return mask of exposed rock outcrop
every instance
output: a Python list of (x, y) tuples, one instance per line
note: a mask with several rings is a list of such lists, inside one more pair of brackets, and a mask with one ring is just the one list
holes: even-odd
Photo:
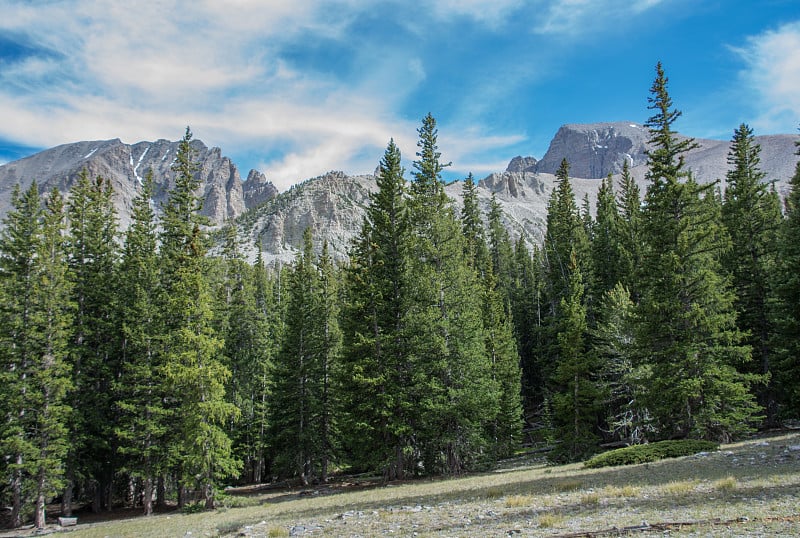
[(547, 154), (536, 164), (536, 171), (554, 174), (558, 169), (563, 158), (567, 158), (570, 164), (570, 176), (582, 178), (603, 178), (610, 173), (617, 174), (621, 172), (624, 161), (628, 159), (628, 164), (633, 167), (646, 163), (646, 145), (648, 138), (648, 130), (642, 126), (631, 122), (616, 122), (614, 123), (579, 124), (569, 124), (561, 127), (551, 142)]
[[(11, 190), (16, 183), (26, 189), (35, 179), (43, 193), (55, 187), (66, 193), (84, 168), (90, 177), (101, 176), (111, 181), (114, 192), (114, 200), (122, 228), (129, 224), (132, 201), (140, 190), (145, 175), (151, 170), (155, 181), (154, 200), (157, 211), (166, 199), (168, 191), (174, 186), (174, 173), (171, 169), (179, 143), (161, 139), (154, 142), (141, 142), (130, 145), (113, 138), (113, 140), (80, 142), (58, 146), (0, 167), (0, 214), (5, 214), (9, 207)], [(191, 142), (197, 166), (196, 174), (201, 183), (200, 194), (204, 199), (203, 212), (215, 225), (245, 213), (245, 204), (241, 179), (236, 167), (229, 158), (222, 155), (220, 148), (209, 148), (198, 139)]]

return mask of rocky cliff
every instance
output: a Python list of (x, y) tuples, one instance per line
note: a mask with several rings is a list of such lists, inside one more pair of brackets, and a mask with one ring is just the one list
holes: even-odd
[[(326, 240), (332, 254), (338, 260), (345, 259), (353, 238), (359, 233), (369, 194), (377, 188), (374, 175), (349, 176), (341, 172), (331, 172), (303, 182), (280, 194), (261, 172), (252, 171), (242, 182), (235, 165), (216, 148), (209, 148), (196, 139), (193, 143), (204, 202), (204, 211), (217, 225), (232, 217), (237, 219), (242, 242), (250, 258), (254, 260), (259, 244), (269, 262), (291, 262), (300, 248), (304, 228), (311, 226), (317, 251)], [(582, 125), (565, 125), (559, 130), (542, 160), (519, 156), (512, 159), (504, 172), (492, 173), (478, 182), (477, 192), (482, 210), (487, 214), (491, 197), (495, 196), (503, 212), (503, 219), (514, 239), (524, 237), (530, 244), (543, 241), (548, 200), (555, 182), (554, 173), (564, 157), (571, 163), (570, 176), (578, 203), (587, 195), (593, 207), (601, 178), (612, 172), (616, 182), (625, 159), (632, 165), (631, 172), (645, 192), (647, 130), (638, 124), (623, 122)], [(163, 140), (127, 145), (118, 140), (71, 143), (50, 149), (27, 158), (0, 166), (0, 218), (8, 209), (11, 189), (16, 182), (26, 187), (36, 178), (44, 192), (54, 187), (67, 191), (83, 168), (92, 176), (101, 175), (112, 180), (121, 226), (127, 227), (132, 200), (139, 191), (146, 171), (152, 169), (156, 183), (155, 202), (158, 209), (175, 183), (171, 167), (179, 143)], [(761, 168), (785, 196), (797, 160), (794, 135), (769, 135), (755, 138), (761, 146)], [(687, 165), (701, 182), (723, 180), (727, 169), (728, 142), (697, 139), (699, 146), (685, 157)], [(456, 181), (445, 188), (460, 210), (462, 183)]]
[[(10, 191), (16, 183), (26, 189), (35, 179), (43, 193), (55, 187), (66, 193), (84, 168), (91, 178), (98, 175), (110, 180), (114, 190), (114, 200), (122, 228), (128, 227), (133, 199), (140, 190), (145, 175), (152, 169), (155, 186), (155, 208), (160, 208), (174, 184), (174, 173), (171, 169), (179, 143), (162, 140), (128, 145), (115, 138), (115, 140), (78, 142), (55, 147), (25, 158), (0, 166), (0, 216), (6, 213), (10, 199)], [(204, 199), (203, 212), (217, 225), (230, 218), (239, 217), (246, 209), (277, 195), (277, 190), (261, 175), (250, 173), (255, 179), (254, 184), (245, 186), (234, 163), (217, 148), (209, 148), (198, 139), (191, 142), (197, 168), (196, 174), (201, 184), (199, 193)], [(248, 207), (247, 200), (254, 202)]]

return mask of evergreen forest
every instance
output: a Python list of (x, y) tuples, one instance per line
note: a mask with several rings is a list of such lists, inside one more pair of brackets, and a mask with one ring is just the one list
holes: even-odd
[(697, 182), (683, 160), (694, 143), (672, 129), (680, 114), (669, 96), (667, 78), (659, 62), (648, 100), (650, 145), (646, 192), (641, 192), (626, 166), (619, 181), (603, 179), (593, 213), (573, 195), (567, 159), (562, 162), (549, 202), (544, 243), (531, 248), (524, 240), (511, 241), (495, 199), (482, 215), (472, 175), (463, 180), (463, 208), (457, 209), (445, 193), (436, 121), (429, 113), (421, 122), (412, 171), (403, 170), (400, 147), (390, 140), (378, 167), (377, 186), (347, 263), (338, 265), (307, 229), (303, 246), (292, 266), (267, 267), (260, 256), (252, 265), (243, 256), (235, 221), (213, 234), (202, 214), (188, 127), (173, 167), (176, 183), (158, 217), (152, 204), (153, 176), (145, 178), (128, 230), (120, 233), (108, 181), (83, 173), (67, 196), (16, 187), (0, 235), (0, 501), (11, 508), (11, 525), (45, 526), (46, 505), (61, 501), (63, 516), (82, 505), (99, 512), (121, 505), (139, 507), (146, 516), (168, 503), (214, 509), (226, 485), (267, 483), (278, 479), (304, 485), (327, 482), (333, 474), (370, 474), (386, 481), (479, 471), (533, 446), (543, 448), (554, 462), (580, 461), (608, 447), (684, 438), (726, 442), (800, 416), (800, 163), (783, 200), (759, 168), (760, 149), (746, 123), (734, 129), (725, 188)]

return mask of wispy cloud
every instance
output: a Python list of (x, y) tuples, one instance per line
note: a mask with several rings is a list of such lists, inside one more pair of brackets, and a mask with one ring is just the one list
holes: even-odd
[(668, 0), (555, 0), (544, 2), (542, 18), (538, 20), (532, 30), (537, 33), (571, 35), (590, 32), (603, 28), (605, 24), (615, 24), (631, 15), (638, 15)]
[[(397, 114), (397, 105), (427, 79), (425, 58), (403, 47), (381, 50), (384, 58), (364, 57), (365, 66), (344, 77), (334, 65), (310, 69), (291, 54), (323, 39), (342, 50), (334, 61), (354, 61), (348, 49), (350, 23), (372, 10), (372, 4), (361, 0), (295, 0), (291, 3), (248, 0), (225, 2), (201, 1), (188, 5), (177, 0), (137, 3), (135, 7), (108, 0), (74, 1), (50, 3), (16, 3), (5, 8), (0, 31), (18, 40), (29, 53), (5, 64), (0, 76), (0, 137), (31, 146), (48, 146), (76, 140), (120, 137), (129, 141), (176, 137), (188, 123), (198, 137), (231, 153), (235, 146), (273, 157), (260, 159), (264, 171), (281, 189), (306, 177), (335, 168), (350, 171), (372, 171), (390, 136), (402, 143), (413, 157), (416, 123)], [(433, 2), (430, 7), (437, 17), (456, 13), (488, 26), (498, 25), (522, 0), (492, 2)]]
[(762, 111), (759, 117), (754, 120), (753, 125), (761, 131), (775, 131), (794, 132), (800, 120), (800, 36), (800, 20), (748, 38), (744, 47), (735, 50), (740, 54), (747, 66), (740, 75), (757, 102), (757, 108)]

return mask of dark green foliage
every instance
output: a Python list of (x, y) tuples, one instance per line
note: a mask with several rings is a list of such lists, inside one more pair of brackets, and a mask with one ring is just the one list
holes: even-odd
[(561, 299), (567, 296), (569, 292), (570, 266), (571, 257), (574, 251), (577, 262), (576, 266), (586, 278), (589, 273), (589, 245), (585, 227), (576, 203), (574, 193), (569, 178), (569, 164), (564, 158), (556, 174), (557, 183), (548, 203), (547, 226), (543, 252), (544, 256), (544, 268), (546, 283), (546, 295), (550, 305), (550, 314), (554, 315), (558, 310)]
[[(770, 275), (775, 273), (777, 235), (781, 220), (780, 203), (776, 192), (763, 182), (765, 175), (759, 168), (761, 147), (754, 142), (752, 129), (743, 123), (735, 130), (727, 162), (733, 167), (727, 174), (727, 187), (722, 208), (722, 221), (731, 239), (731, 247), (723, 256), (723, 267), (730, 276), (736, 296), (735, 303), (738, 327), (747, 334), (745, 342), (752, 347), (754, 360), (748, 368), (749, 372), (767, 375), (771, 373), (773, 355), (772, 342), (774, 338), (771, 311), (773, 294)], [(759, 389), (761, 403), (771, 415), (775, 406), (773, 391), (766, 385)]]
[(632, 465), (653, 462), (669, 458), (675, 458), (697, 454), (703, 452), (715, 451), (719, 448), (718, 444), (710, 441), (698, 440), (668, 440), (648, 444), (636, 445), (607, 452), (597, 455), (584, 463), (586, 468), (598, 468), (611, 466)]
[(619, 259), (616, 265), (619, 280), (630, 292), (634, 302), (638, 302), (639, 293), (636, 287), (636, 274), (642, 259), (642, 219), (641, 194), (639, 188), (631, 174), (627, 159), (623, 165), (619, 191), (617, 198), (618, 220)]
[(199, 213), (201, 204), (195, 193), (198, 185), (192, 160), (191, 133), (188, 128), (181, 142), (173, 169), (176, 174), (176, 184), (165, 207), (162, 224), (160, 262), (162, 269), (162, 285), (165, 291), (163, 308), (165, 324), (163, 373), (173, 407), (180, 410), (169, 442), (172, 462), (181, 483), (195, 486), (203, 492), (206, 508), (213, 508), (215, 491), (221, 479), (237, 474), (242, 463), (233, 456), (231, 442), (223, 426), (239, 417), (241, 411), (225, 399), (225, 388), (231, 374), (224, 361), (224, 342), (213, 326), (212, 296), (206, 276), (209, 265), (206, 255), (208, 240), (201, 226), (207, 221)]
[(332, 379), (341, 344), (337, 320), (336, 291), (331, 264), (325, 248), (318, 264), (314, 260), (310, 228), (304, 231), (304, 245), (291, 274), (285, 332), (283, 342), (274, 366), (271, 389), (270, 423), (271, 445), (277, 453), (276, 468), (282, 475), (298, 477), (305, 485), (316, 480), (327, 480), (328, 464), (333, 460), (335, 424), (333, 414), (336, 399), (332, 389)]
[(497, 288), (503, 300), (506, 313), (510, 313), (510, 303), (513, 292), (514, 252), (508, 232), (502, 221), (502, 211), (493, 193), (491, 200), (488, 218), (488, 243), (493, 272), (497, 281)]
[(117, 404), (119, 414), (115, 428), (120, 454), (124, 456), (122, 470), (143, 481), (143, 510), (145, 515), (152, 514), (152, 495), (156, 478), (167, 471), (166, 433), (173, 413), (164, 405), (168, 395), (163, 378), (161, 344), (162, 329), (160, 312), (158, 255), (156, 251), (157, 239), (155, 216), (151, 204), (153, 189), (152, 173), (148, 172), (141, 192), (134, 201), (131, 225), (127, 231), (123, 255), (119, 270), (119, 317), (122, 335), (122, 363), (119, 377), (114, 390), (118, 397)]
[(588, 351), (586, 341), (587, 330), (586, 307), (583, 301), (584, 290), (580, 270), (577, 266), (576, 256), (573, 250), (569, 267), (569, 284), (568, 295), (562, 298), (556, 322), (558, 327), (557, 340), (559, 352), (558, 361), (552, 380), (554, 389), (553, 402), (556, 436), (560, 442), (553, 456), (556, 460), (575, 461), (594, 451), (598, 438), (596, 430), (597, 414), (600, 408), (601, 394), (594, 377), (598, 366), (594, 354)]
[(594, 288), (592, 292), (593, 297), (598, 300), (618, 283), (626, 280), (627, 274), (624, 272), (630, 270), (627, 263), (620, 263), (625, 257), (625, 252), (621, 235), (623, 226), (621, 221), (613, 188), (613, 181), (610, 175), (602, 181), (597, 197), (597, 211), (596, 218), (592, 226), (591, 254), (594, 271)]
[(84, 169), (70, 192), (68, 212), (69, 220), (69, 261), (74, 301), (76, 308), (71, 351), (75, 389), (69, 398), (74, 412), (72, 428), (74, 432), (68, 471), (70, 479), (82, 476), (88, 489), (94, 490), (93, 511), (111, 507), (111, 486), (115, 469), (118, 464), (113, 428), (117, 418), (116, 396), (111, 388), (120, 371), (120, 339), (117, 298), (117, 266), (119, 255), (117, 240), (117, 223), (110, 182), (100, 177), (90, 178)]
[(418, 411), (414, 427), (417, 433), (416, 442), (426, 474), (461, 473), (478, 462), (486, 445), (485, 428), (497, 415), (498, 387), (492, 376), (492, 366), (486, 351), (482, 315), (480, 287), (475, 271), (464, 258), (465, 246), (460, 224), (447, 197), (439, 174), (444, 167), (440, 163), (436, 143), (437, 134), (435, 120), (428, 114), (419, 130), (420, 161), (414, 163), (416, 170), (410, 203), (411, 221), (414, 225), (408, 271), (409, 282), (415, 283), (410, 295), (410, 307), (405, 314), (404, 324), (409, 338), (412, 401), (417, 401)]
[(679, 139), (670, 127), (680, 113), (672, 110), (663, 70), (659, 63), (650, 101), (655, 114), (648, 122), (653, 150), (649, 152), (649, 181), (643, 218), (644, 247), (638, 282), (642, 298), (637, 310), (638, 328), (637, 338), (641, 364), (649, 365), (646, 402), (662, 437), (685, 436), (718, 440), (725, 440), (748, 431), (758, 415), (758, 409), (747, 387), (753, 379), (739, 374), (736, 369), (750, 360), (750, 348), (740, 343), (741, 335), (736, 329), (732, 295), (722, 274), (718, 258), (727, 246), (716, 203), (709, 186), (699, 186), (683, 167), (683, 153), (693, 147), (691, 140)]
[[(785, 217), (779, 232), (778, 269), (775, 279), (778, 301), (777, 331), (776, 346), (780, 358), (775, 368), (777, 387), (782, 401), (785, 407), (784, 414), (793, 417), (800, 415), (800, 344), (800, 239), (800, 174), (800, 162), (798, 162), (795, 173), (790, 182), (790, 190), (785, 201)], [(800, 155), (800, 143), (798, 143), (798, 155)]]
[(410, 230), (400, 150), (390, 140), (380, 165), (380, 172), (377, 178), (378, 190), (372, 195), (359, 238), (352, 251), (350, 264), (345, 273), (345, 301), (342, 324), (344, 340), (340, 385), (342, 393), (344, 441), (356, 468), (380, 469), (385, 479), (402, 479), (409, 470), (406, 465), (411, 446), (415, 402), (411, 398), (411, 373), (408, 342), (404, 327), (405, 314), (409, 306), (409, 293), (408, 269)]
[(605, 429), (615, 442), (621, 440), (636, 444), (647, 438), (652, 432), (648, 411), (641, 400), (645, 392), (644, 380), (648, 370), (648, 365), (635, 364), (635, 307), (628, 290), (619, 282), (614, 288), (605, 293), (598, 308), (596, 327), (590, 331), (592, 342), (592, 352), (596, 354), (599, 362), (599, 382), (604, 397)]
[(71, 388), (70, 369), (67, 354), (72, 311), (64, 241), (64, 202), (57, 190), (50, 193), (45, 211), (41, 209), (37, 187), (34, 182), (23, 195), (17, 187), (12, 194), (12, 208), (4, 220), (5, 227), (0, 237), (0, 296), (4, 298), (0, 318), (0, 381), (2, 385), (0, 444), (4, 457), (0, 467), (10, 498), (4, 500), (11, 505), (11, 523), (16, 527), (23, 522), (24, 511), (33, 507), (35, 527), (45, 527), (45, 504), (63, 485), (65, 457), (69, 446), (67, 391)]

